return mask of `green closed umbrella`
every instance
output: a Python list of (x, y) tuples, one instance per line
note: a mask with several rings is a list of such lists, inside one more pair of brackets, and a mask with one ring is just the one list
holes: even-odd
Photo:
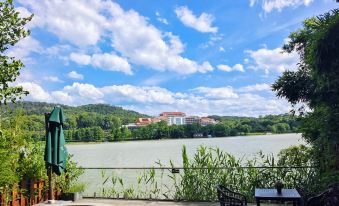
[(46, 167), (51, 170), (58, 175), (61, 175), (61, 173), (66, 171), (66, 162), (68, 154), (65, 145), (65, 140), (63, 130), (63, 125), (65, 118), (62, 109), (59, 107), (55, 107), (49, 116), (46, 116), (46, 141), (45, 154), (44, 158), (46, 163)]

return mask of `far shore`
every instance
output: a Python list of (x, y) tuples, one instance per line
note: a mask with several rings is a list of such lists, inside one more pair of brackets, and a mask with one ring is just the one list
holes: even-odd
[(172, 138), (154, 139), (130, 139), (119, 141), (77, 141), (79, 142), (75, 141), (66, 142), (67, 145), (88, 144), (97, 144), (116, 143), (120, 143), (135, 142), (154, 141), (160, 141), (165, 140), (163, 141), (172, 140), (178, 140), (197, 139), (209, 139), (214, 138), (212, 139), (221, 138), (231, 138), (240, 137), (257, 136), (274, 135), (293, 134), (299, 134), (297, 133), (268, 133), (260, 132), (256, 132), (254, 133), (249, 133), (241, 135), (234, 136), (216, 137), (205, 137), (187, 138)]

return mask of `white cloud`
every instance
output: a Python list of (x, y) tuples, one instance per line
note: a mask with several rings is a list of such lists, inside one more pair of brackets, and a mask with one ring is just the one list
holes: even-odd
[(69, 57), (70, 59), (71, 60), (77, 63), (78, 64), (82, 65), (86, 65), (90, 64), (91, 60), (91, 56), (84, 54), (80, 53), (76, 53), (72, 52)]
[(183, 24), (187, 26), (196, 29), (197, 31), (204, 32), (208, 32), (215, 33), (219, 30), (218, 29), (217, 27), (212, 27), (212, 23), (214, 19), (214, 16), (210, 14), (204, 13), (203, 13), (198, 17), (194, 15), (192, 11), (185, 6), (182, 6), (175, 9), (175, 12), (177, 16)]
[(118, 71), (131, 75), (132, 73), (131, 66), (128, 62), (126, 58), (124, 58), (120, 57), (115, 54), (106, 53), (98, 54), (93, 54), (92, 56), (80, 53), (74, 53), (74, 52), (70, 54), (70, 59), (78, 64), (83, 65), (92, 65), (92, 66), (103, 70), (112, 71)]
[(55, 82), (60, 83), (64, 82), (61, 80), (56, 76), (45, 76), (43, 79), (47, 81)]
[(233, 90), (233, 88), (229, 86), (230, 87), (221, 87), (217, 88), (205, 87), (199, 87), (192, 90), (202, 94), (206, 97), (210, 98), (223, 99), (234, 98), (238, 98), (238, 96)]
[[(112, 33), (112, 46), (132, 63), (139, 65), (143, 65), (158, 71), (163, 71), (167, 70), (182, 74), (190, 74), (198, 72), (203, 72), (212, 71), (213, 69), (209, 62), (204, 62), (200, 64), (192, 60), (179, 56), (183, 51), (183, 44), (177, 36), (167, 33), (162, 32), (149, 23), (147, 19), (133, 10), (125, 11), (118, 5), (112, 2), (109, 9), (112, 15), (113, 21), (110, 22), (110, 29)], [(169, 41), (165, 41), (166, 37)]]
[(22, 85), (32, 93), (25, 100), (43, 101), (73, 105), (80, 105), (94, 103), (106, 103), (118, 105), (144, 113), (152, 115), (156, 115), (163, 111), (182, 111), (191, 115), (212, 115), (210, 114), (225, 115), (254, 116), (269, 114), (278, 114), (290, 111), (289, 104), (283, 100), (279, 100), (274, 97), (265, 97), (250, 93), (237, 93), (237, 89), (230, 87), (198, 87), (183, 93), (176, 93), (161, 87), (142, 87), (130, 85), (115, 85), (100, 87), (96, 87), (90, 84), (74, 83), (59, 90), (48, 92), (43, 90), (38, 84), (30, 82), (23, 82)]
[(24, 90), (30, 91), (29, 92), (29, 94), (26, 99), (34, 101), (48, 102), (52, 99), (51, 98), (50, 94), (43, 89), (39, 84), (32, 82), (21, 82), (17, 84), (25, 89)]
[(115, 85), (111, 86), (107, 86), (100, 89), (105, 94), (109, 96), (114, 96), (115, 98), (118, 97), (121, 101), (126, 102), (132, 101), (140, 103), (150, 103), (165, 104), (169, 104), (174, 103), (175, 100), (173, 96), (173, 93), (165, 89), (158, 87), (138, 87), (130, 85)]
[[(282, 11), (284, 8), (291, 7), (298, 7), (302, 5), (306, 6), (311, 5), (309, 4), (313, 2), (313, 0), (261, 0), (262, 4), (262, 9), (267, 13), (269, 13), (273, 11), (274, 10)], [(251, 8), (256, 2), (259, 2), (259, 0), (250, 0), (250, 4)]]
[(257, 69), (261, 69), (265, 70), (266, 73), (270, 73), (268, 72), (274, 70), (276, 71), (281, 72), (288, 70), (294, 70), (298, 61), (298, 54), (294, 52), (295, 53), (288, 54), (290, 53), (283, 52), (281, 48), (272, 49), (272, 50), (266, 48), (262, 48), (255, 51), (251, 50), (244, 51), (249, 55), (250, 58), (248, 62), (253, 64), (254, 65), (248, 67), (250, 68)]
[(102, 97), (103, 99), (104, 95), (100, 90), (101, 89), (97, 88), (93, 85), (84, 83), (85, 84), (75, 82), (71, 85), (67, 86), (64, 87), (62, 91), (73, 97), (74, 104), (83, 104), (80, 102), (91, 102), (96, 103), (103, 102)]
[(44, 28), (58, 36), (61, 40), (66, 40), (78, 46), (95, 45), (104, 33), (104, 28), (106, 25), (106, 20), (99, 12), (105, 9), (105, 3), (97, 0), (81, 1), (77, 0), (71, 1), (59, 1), (55, 0), (47, 1), (42, 1), (38, 3), (34, 0), (19, 0), (20, 4), (30, 9), (35, 15), (32, 21), (32, 25), (39, 27)]
[(169, 24), (166, 18), (163, 18), (161, 17), (159, 12), (156, 12), (157, 20), (162, 23), (168, 25)]
[[(212, 71), (213, 69), (209, 62), (205, 62), (199, 63), (193, 60), (180, 56), (184, 48), (179, 46), (183, 44), (178, 36), (172, 35), (161, 31), (149, 23), (148, 18), (142, 16), (134, 10), (124, 10), (116, 3), (111, 1), (95, 0), (82, 1), (78, 0), (64, 2), (55, 0), (48, 1), (44, 1), (38, 4), (33, 0), (19, 0), (20, 4), (35, 14), (34, 23), (36, 27), (44, 28), (58, 36), (61, 41), (68, 41), (75, 45), (79, 46), (82, 51), (85, 46), (98, 46), (100, 40), (111, 42), (112, 50), (103, 56), (100, 65), (105, 65), (107, 70), (121, 71), (127, 74), (132, 74), (126, 61), (152, 69), (159, 71), (163, 71), (167, 70), (182, 74), (190, 74), (198, 72), (203, 72)], [(74, 53), (71, 60), (84, 64), (88, 63), (88, 56), (74, 56)], [(119, 61), (119, 65), (113, 64), (112, 60), (108, 60), (105, 56), (112, 55), (116, 53), (123, 59), (112, 58)], [(204, 14), (201, 18), (209, 20), (211, 16)], [(98, 51), (93, 53), (99, 53)]]
[(106, 53), (102, 54), (94, 54), (92, 57), (92, 62), (91, 62), (94, 67), (100, 68), (104, 70), (113, 71), (120, 71), (130, 75), (132, 74), (131, 67), (127, 60), (124, 58), (122, 58), (114, 54), (111, 54)]
[(220, 46), (219, 49), (220, 52), (225, 52), (225, 49), (224, 48)]
[(218, 69), (223, 71), (228, 72), (235, 71), (244, 72), (244, 69), (242, 64), (236, 64), (232, 67), (231, 67), (227, 65), (226, 65), (221, 64), (217, 66)]
[(258, 84), (245, 86), (238, 89), (237, 91), (242, 92), (246, 92), (261, 91), (271, 91), (271, 86), (268, 84), (264, 83), (262, 84)]
[(44, 49), (44, 54), (46, 54), (53, 57), (57, 57), (61, 59), (65, 58), (66, 53), (68, 56), (69, 51), (73, 48), (69, 45), (61, 44), (57, 44), (52, 46)]
[(24, 62), (32, 60), (28, 57), (32, 53), (38, 53), (42, 52), (42, 48), (39, 41), (30, 36), (27, 37), (21, 40), (13, 47), (8, 51), (7, 55), (23, 60)]
[(83, 80), (84, 79), (83, 75), (76, 72), (76, 71), (72, 71), (68, 73), (67, 76), (72, 79), (79, 80)]

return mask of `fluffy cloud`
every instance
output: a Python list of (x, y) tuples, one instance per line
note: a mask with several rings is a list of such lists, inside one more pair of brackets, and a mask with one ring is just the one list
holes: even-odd
[(221, 64), (217, 66), (218, 69), (223, 71), (228, 72), (235, 71), (244, 72), (244, 69), (242, 64), (236, 64), (232, 67), (231, 67), (227, 65), (226, 65)]
[(208, 71), (212, 71), (213, 69), (209, 62), (204, 62), (200, 64), (192, 60), (185, 58), (180, 55), (183, 51), (183, 44), (177, 36), (167, 33), (162, 32), (149, 23), (145, 17), (141, 16), (133, 10), (125, 11), (118, 5), (111, 2), (110, 11), (114, 20), (110, 22), (110, 28), (112, 36), (112, 45), (114, 48), (131, 62), (135, 64), (147, 66), (155, 70), (162, 71), (167, 70), (182, 74), (191, 74), (197, 72), (203, 73)]
[(290, 54), (283, 52), (281, 48), (272, 49), (272, 50), (266, 48), (262, 48), (260, 49), (255, 51), (251, 50), (244, 51), (249, 55), (250, 58), (248, 62), (254, 64), (251, 66), (249, 66), (249, 68), (258, 69), (263, 69), (267, 73), (270, 71), (274, 70), (280, 72), (282, 72), (288, 70), (294, 70), (298, 61), (298, 54), (294, 52)]
[(80, 53), (76, 53), (72, 52), (69, 57), (70, 59), (71, 60), (77, 63), (78, 64), (83, 65), (87, 65), (91, 63), (91, 56), (84, 54)]
[[(95, 0), (79, 1), (81, 0), (69, 1), (56, 1), (58, 0), (45, 1), (38, 4), (33, 0), (19, 0), (20, 4), (29, 9), (35, 16), (32, 23), (34, 26), (46, 29), (57, 36), (62, 40), (68, 41), (77, 46), (81, 49), (87, 46), (98, 46), (100, 38), (111, 43), (112, 51), (95, 57), (99, 60), (94, 62), (100, 67), (104, 66), (106, 70), (121, 71), (127, 74), (132, 74), (129, 62), (137, 65), (141, 65), (159, 71), (163, 71), (167, 70), (182, 74), (190, 74), (198, 72), (202, 73), (214, 70), (208, 61), (200, 63), (181, 56), (184, 46), (179, 37), (172, 34), (163, 32), (158, 29), (148, 22), (150, 21), (133, 10), (124, 10), (116, 3), (111, 1)], [(75, 62), (86, 65), (93, 62), (94, 54), (86, 55), (74, 54), (70, 57)], [(199, 19), (211, 21), (211, 16), (204, 14)], [(115, 53), (121, 55), (119, 58)]]
[[(285, 7), (297, 7), (302, 5), (307, 6), (314, 0), (262, 0), (262, 9), (267, 13), (269, 13), (273, 11), (274, 10), (282, 11)], [(250, 0), (250, 6), (252, 6), (257, 2), (259, 2), (259, 0)]]
[(22, 82), (18, 83), (18, 85), (23, 87), (25, 90), (29, 91), (28, 99), (33, 101), (50, 102), (52, 99), (49, 93), (44, 90), (39, 84), (32, 82)]
[(61, 80), (56, 76), (45, 76), (43, 79), (47, 81), (55, 82), (60, 83), (64, 82)]
[[(163, 111), (182, 111), (194, 115), (212, 115), (210, 114), (225, 115), (258, 116), (268, 114), (278, 114), (290, 111), (287, 101), (279, 100), (274, 97), (265, 97), (252, 93), (247, 93), (256, 89), (249, 89), (254, 86), (244, 87), (242, 92), (237, 93), (239, 89), (234, 89), (231, 87), (198, 87), (183, 93), (178, 93), (159, 87), (141, 87), (127, 84), (123, 85), (115, 85), (100, 87), (96, 87), (90, 84), (76, 83), (66, 86), (60, 90), (48, 92), (43, 90), (38, 84), (30, 82), (24, 82), (20, 84), (32, 93), (25, 99), (28, 100), (54, 102), (71, 105), (80, 105), (94, 103), (105, 103), (118, 105), (144, 113), (152, 115), (156, 115)], [(264, 85), (254, 87), (258, 88)]]
[(271, 90), (271, 86), (268, 84), (264, 83), (262, 84), (258, 84), (245, 86), (238, 89), (239, 92), (246, 92), (261, 91), (269, 91)]
[(223, 99), (234, 98), (238, 98), (238, 95), (234, 92), (232, 87), (221, 87), (217, 88), (205, 87), (199, 87), (192, 90), (195, 91), (199, 93), (204, 95), (206, 97), (216, 99)]
[(121, 100), (119, 101), (127, 102), (132, 101), (140, 103), (148, 103), (169, 104), (174, 103), (175, 100), (173, 96), (173, 93), (165, 89), (158, 87), (138, 87), (130, 85), (114, 85), (112, 86), (108, 86), (101, 88), (101, 91), (105, 94), (114, 98), (119, 97), (117, 98)]
[(67, 76), (72, 79), (79, 80), (83, 80), (84, 79), (83, 75), (76, 72), (76, 71), (72, 71), (68, 73)]
[(92, 62), (91, 62), (94, 67), (101, 68), (105, 70), (112, 71), (119, 71), (123, 72), (127, 74), (132, 74), (131, 67), (130, 65), (125, 58), (122, 58), (114, 54), (109, 54), (105, 53), (103, 54), (94, 54), (92, 57)]
[(71, 53), (70, 55), (70, 59), (75, 62), (81, 65), (92, 65), (92, 66), (103, 70), (112, 71), (118, 71), (131, 75), (132, 73), (131, 67), (127, 60), (114, 54), (105, 53), (101, 54), (93, 54), (92, 56), (84, 54), (78, 53)]
[(167, 19), (161, 17), (159, 12), (156, 12), (157, 20), (162, 23), (168, 25), (169, 24), (167, 20)]
[(190, 27), (196, 29), (197, 31), (204, 32), (208, 32), (215, 33), (219, 30), (218, 29), (217, 27), (212, 27), (212, 23), (214, 19), (214, 18), (211, 14), (203, 13), (198, 17), (194, 15), (192, 11), (185, 6), (183, 6), (175, 9), (175, 13), (182, 23), (188, 27)]
[(38, 3), (34, 0), (19, 0), (20, 4), (30, 8), (31, 12), (35, 14), (31, 24), (38, 27), (44, 28), (58, 36), (61, 39), (69, 41), (79, 46), (94, 45), (99, 41), (104, 32), (104, 28), (106, 24), (106, 19), (97, 11), (102, 11), (105, 7), (105, 3), (95, 0), (81, 1), (77, 0), (71, 1), (59, 1), (55, 0), (49, 1), (42, 1)]
[(11, 48), (7, 54), (10, 56), (15, 57), (24, 61), (24, 62), (29, 61), (30, 61), (29, 56), (32, 53), (38, 53), (42, 52), (42, 48), (39, 41), (30, 36), (28, 36), (20, 41), (13, 47)]

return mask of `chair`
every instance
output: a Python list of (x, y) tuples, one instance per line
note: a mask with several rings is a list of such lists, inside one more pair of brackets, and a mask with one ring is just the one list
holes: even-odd
[(339, 204), (339, 183), (338, 183), (331, 185), (327, 190), (316, 196), (309, 198), (306, 205), (309, 206), (338, 206)]
[(242, 194), (235, 192), (234, 192), (222, 185), (218, 185), (216, 186), (217, 190), (218, 199), (220, 203), (220, 206), (247, 206), (247, 201), (246, 197)]

